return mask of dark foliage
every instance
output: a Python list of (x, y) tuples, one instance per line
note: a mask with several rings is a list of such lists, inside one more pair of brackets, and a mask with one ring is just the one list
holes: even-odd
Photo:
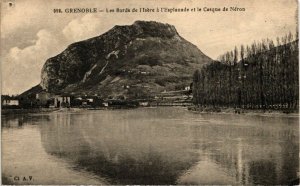
[[(298, 108), (299, 99), (298, 94), (299, 87), (298, 68), (298, 38), (295, 42), (292, 35), (288, 34), (281, 39), (277, 38), (277, 46), (275, 47), (274, 42), (268, 39), (258, 43), (254, 42), (251, 46), (241, 46), (240, 53), (236, 47), (233, 52), (227, 52), (226, 54), (219, 57), (219, 61), (215, 61), (214, 63), (204, 66), (201, 70), (197, 70), (194, 74), (193, 81), (193, 87), (194, 103), (203, 106), (209, 105), (234, 107), (254, 109), (289, 109), (293, 110)], [(240, 55), (240, 60), (238, 63), (238, 52)]]

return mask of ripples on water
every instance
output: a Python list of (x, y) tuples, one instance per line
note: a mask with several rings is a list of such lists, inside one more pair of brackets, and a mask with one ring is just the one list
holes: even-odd
[[(224, 114), (196, 114), (188, 111), (183, 108), (169, 108), (142, 108), (131, 110), (114, 110), (69, 112), (15, 116), (2, 118), (2, 128), (3, 176), (11, 180), (17, 175), (32, 175), (35, 179), (30, 184), (138, 184), (287, 184), (296, 179), (299, 165), (299, 134), (298, 117), (276, 116), (269, 117), (265, 116)], [(15, 184), (25, 184), (19, 181)]]

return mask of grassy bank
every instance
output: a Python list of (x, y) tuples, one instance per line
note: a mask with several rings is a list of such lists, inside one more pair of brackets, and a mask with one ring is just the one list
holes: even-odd
[(283, 109), (249, 109), (237, 108), (225, 107), (207, 106), (205, 107), (197, 106), (193, 105), (195, 106), (188, 107), (188, 110), (197, 112), (206, 113), (214, 112), (215, 114), (216, 112), (223, 113), (227, 113), (244, 114), (292, 114), (294, 115), (299, 113), (299, 110)]

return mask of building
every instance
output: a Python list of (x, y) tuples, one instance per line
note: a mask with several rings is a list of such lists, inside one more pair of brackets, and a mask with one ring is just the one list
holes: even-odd
[(147, 101), (139, 101), (139, 106), (144, 106), (145, 107), (149, 106), (149, 102)]
[(15, 97), (14, 97), (7, 95), (1, 95), (1, 103), (2, 109), (9, 108), (19, 108), (20, 106), (19, 100)]
[(99, 107), (103, 106), (103, 101), (100, 97), (96, 95), (92, 96), (85, 95), (83, 96), (77, 97), (73, 99), (71, 99), (71, 106), (80, 107)]
[(191, 90), (191, 87), (190, 86), (186, 86), (185, 89), (187, 91)]
[(58, 108), (65, 107), (70, 107), (71, 103), (70, 105), (71, 101), (71, 97), (67, 95), (57, 95), (55, 96), (54, 97), (54, 106)]
[(109, 105), (108, 102), (103, 102), (103, 106), (106, 107), (110, 106)]
[(6, 99), (8, 98), (6, 98), (2, 100), (2, 105), (5, 106), (19, 106), (19, 100), (11, 98)]

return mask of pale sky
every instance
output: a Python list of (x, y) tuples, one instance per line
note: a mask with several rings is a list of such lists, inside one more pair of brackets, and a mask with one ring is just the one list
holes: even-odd
[[(2, 94), (18, 94), (36, 85), (40, 82), (40, 78), (41, 68), (47, 59), (58, 54), (66, 48), (71, 43), (100, 35), (112, 28), (115, 25), (129, 25), (138, 20), (151, 20), (170, 24), (175, 26), (179, 34), (187, 40), (196, 45), (200, 50), (213, 59), (215, 59), (221, 54), (242, 44), (248, 44), (266, 38), (274, 39), (278, 36), (282, 36), (290, 31), (294, 34), (296, 30), (296, 10), (298, 2), (294, 0), (173, 0), (167, 0), (163, 1), (157, 0), (103, 0), (99, 1), (93, 0), (2, 0), (1, 5), (1, 60)], [(212, 8), (235, 7), (245, 8), (245, 11), (237, 12), (232, 11), (224, 12), (199, 12), (177, 13), (131, 13), (106, 13), (86, 14), (80, 13), (66, 14), (68, 13), (56, 14), (52, 13), (54, 8), (60, 8), (64, 11), (65, 8), (95, 8), (99, 9), (130, 8), (144, 8), (199, 8), (203, 9), (205, 7)], [(9, 2), (13, 2), (13, 6), (9, 7)]]

